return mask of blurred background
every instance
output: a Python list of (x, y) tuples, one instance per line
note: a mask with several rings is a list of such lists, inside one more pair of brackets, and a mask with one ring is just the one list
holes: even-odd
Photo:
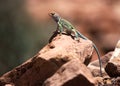
[[(120, 38), (120, 0), (0, 0), (0, 75), (1, 75), (19, 65), (31, 57), (33, 57), (42, 48), (47, 44), (50, 37), (53, 33), (53, 32), (56, 28), (56, 24), (48, 15), (49, 12), (54, 11), (58, 13), (64, 18), (68, 20), (82, 33), (94, 42), (100, 51), (101, 55), (105, 55), (108, 51), (113, 51), (115, 46), (117, 42)], [(97, 58), (95, 54), (94, 59), (96, 59)]]

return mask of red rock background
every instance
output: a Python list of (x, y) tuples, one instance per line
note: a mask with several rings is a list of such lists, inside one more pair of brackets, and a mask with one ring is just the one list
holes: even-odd
[[(29, 58), (33, 56), (43, 47), (47, 44), (50, 37), (53, 33), (52, 33), (56, 28), (56, 24), (48, 15), (49, 12), (53, 11), (58, 12), (61, 16), (69, 21), (82, 33), (87, 37), (94, 42), (100, 51), (100, 54), (103, 55), (110, 51), (113, 51), (115, 46), (117, 42), (120, 38), (120, 8), (120, 1), (118, 0), (1, 0), (0, 3), (0, 71), (0, 75), (12, 69), (25, 61)], [(93, 59), (97, 59), (97, 56), (94, 55)]]
[[(43, 21), (46, 20), (50, 20), (50, 22), (54, 22), (51, 20), (53, 19), (49, 18), (48, 13), (52, 11), (58, 12), (61, 16), (68, 20), (82, 33), (94, 42), (99, 49), (102, 55), (114, 49), (115, 45), (120, 38), (120, 1), (118, 0), (26, 0), (25, 5), (25, 7), (28, 13), (32, 18), (35, 22)], [(53, 24), (55, 23), (51, 23)]]
[[(108, 51), (113, 51), (117, 42), (120, 38), (120, 0), (1, 0), (0, 3), (0, 56), (0, 73), (1, 75), (10, 70), (22, 63), (28, 59), (28, 57), (32, 57), (34, 55), (43, 47), (47, 44), (50, 37), (54, 33), (52, 33), (56, 28), (56, 24), (48, 15), (49, 12), (53, 12), (54, 11), (58, 13), (64, 18), (71, 22), (78, 30), (95, 43), (99, 50), (101, 55), (105, 55)], [(34, 77), (37, 74), (43, 74), (44, 76), (44, 70), (51, 65), (48, 64), (48, 66), (44, 67), (44, 65), (36, 64), (31, 64), (34, 65), (36, 70), (33, 69), (33, 71), (29, 73), (29, 69), (31, 70), (32, 65), (28, 62), (27, 68), (25, 70), (24, 66), (19, 66), (12, 71), (14, 72), (15, 70), (15, 76), (20, 76), (18, 77), (14, 77), (12, 73), (11, 72), (12, 76), (9, 76), (10, 71), (8, 73), (8, 77), (16, 78), (14, 79), (10, 79), (11, 80), (15, 81), (13, 80), (17, 79), (20, 84), (19, 77), (23, 78), (23, 83), (32, 79), (27, 79), (26, 78), (29, 74), (33, 74), (33, 77), (39, 79), (36, 77)], [(108, 71), (112, 68), (109, 64), (106, 70), (107, 70), (109, 74), (110, 75), (116, 73), (115, 77), (120, 75), (118, 71), (119, 70), (119, 66), (114, 66), (115, 68), (118, 67), (118, 69), (114, 71), (115, 70)], [(92, 60), (93, 60), (97, 59), (97, 55), (94, 53)], [(36, 74), (35, 70), (42, 71), (37, 73)], [(80, 69), (81, 69), (81, 66), (77, 65)], [(39, 69), (43, 66), (43, 70)], [(27, 76), (23, 76), (24, 72)], [(37, 79), (33, 79), (35, 82), (39, 82), (35, 80)], [(74, 68), (74, 63), (73, 66), (69, 66)], [(39, 60), (35, 60), (37, 61), (41, 63)], [(118, 82), (120, 81), (118, 77)], [(103, 62), (107, 62), (108, 60), (107, 61), (103, 61)], [(104, 56), (105, 58), (108, 56)], [(7, 78), (8, 82), (9, 78)], [(42, 77), (46, 77), (46, 74), (45, 76)], [(18, 68), (21, 67), (20, 69)], [(41, 83), (40, 81), (39, 84)]]

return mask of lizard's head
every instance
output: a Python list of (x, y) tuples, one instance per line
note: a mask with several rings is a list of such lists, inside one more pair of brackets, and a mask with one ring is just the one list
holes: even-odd
[(55, 13), (49, 13), (49, 17), (50, 16), (57, 22), (58, 22), (60, 18), (59, 14)]

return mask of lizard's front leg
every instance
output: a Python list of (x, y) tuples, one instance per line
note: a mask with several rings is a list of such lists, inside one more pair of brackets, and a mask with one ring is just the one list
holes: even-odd
[(60, 35), (62, 35), (63, 31), (63, 27), (59, 22), (58, 24), (58, 28), (60, 32)]

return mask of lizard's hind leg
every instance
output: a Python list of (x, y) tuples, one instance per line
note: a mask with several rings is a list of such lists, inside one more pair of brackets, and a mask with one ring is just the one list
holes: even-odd
[(74, 29), (72, 29), (72, 33), (73, 32), (75, 36), (75, 40), (79, 40), (79, 37), (77, 31)]

